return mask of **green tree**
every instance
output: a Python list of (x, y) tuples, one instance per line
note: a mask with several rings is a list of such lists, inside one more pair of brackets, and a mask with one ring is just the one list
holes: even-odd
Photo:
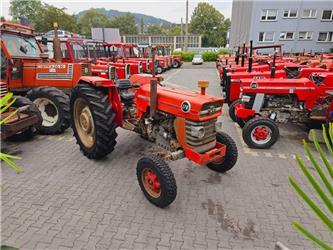
[(78, 32), (77, 20), (74, 15), (70, 15), (65, 12), (65, 8), (60, 9), (51, 5), (45, 4), (37, 13), (39, 18), (34, 21), (35, 29), (39, 32), (46, 32), (53, 29), (53, 22), (57, 21), (59, 25), (59, 29), (67, 30), (71, 32)]
[(180, 25), (175, 25), (170, 28), (166, 30), (166, 32), (168, 35), (172, 35), (173, 36), (178, 35), (178, 37), (181, 33), (181, 29)]
[(164, 35), (166, 32), (163, 28), (157, 25), (152, 25), (148, 27), (147, 32), (150, 35)]
[(110, 26), (111, 27), (115, 28), (119, 28), (121, 34), (137, 34), (138, 32), (137, 26), (136, 26), (135, 22), (135, 18), (132, 14), (128, 13), (126, 15), (120, 16), (115, 17), (111, 19)]
[(202, 42), (203, 46), (224, 46), (226, 42), (226, 37), (227, 31), (230, 26), (230, 20), (226, 21), (223, 14), (221, 13), (210, 4), (208, 3), (200, 2), (195, 8), (191, 18), (190, 27), (190, 31), (193, 33), (202, 35)]
[(1, 22), (5, 22), (6, 20), (4, 16), (1, 16), (0, 19)]
[(10, 3), (10, 15), (16, 20), (17, 20), (21, 17), (25, 17), (29, 20), (34, 22), (38, 17), (38, 13), (41, 8), (42, 8), (42, 4), (40, 0), (12, 0)]
[(102, 28), (111, 27), (110, 24), (110, 20), (106, 15), (99, 12), (95, 9), (90, 9), (84, 13), (77, 21), (79, 30), (81, 34), (90, 37), (91, 35), (91, 28), (94, 27)]

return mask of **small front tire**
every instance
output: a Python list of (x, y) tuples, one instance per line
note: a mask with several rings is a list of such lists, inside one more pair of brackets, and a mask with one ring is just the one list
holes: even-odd
[(237, 118), (235, 112), (235, 107), (237, 104), (241, 104), (243, 102), (239, 99), (238, 99), (234, 101), (229, 105), (229, 115), (231, 119), (233, 122), (237, 122)]
[(223, 173), (233, 168), (237, 161), (238, 157), (238, 150), (236, 144), (232, 138), (227, 134), (223, 132), (218, 132), (216, 136), (216, 140), (220, 143), (225, 145), (226, 147), (226, 154), (224, 158), (223, 159), (219, 159), (210, 163), (207, 164), (207, 167), (212, 170), (221, 173)]
[(256, 117), (247, 122), (243, 128), (242, 135), (244, 141), (248, 146), (252, 148), (263, 149), (267, 149), (271, 147), (271, 146), (275, 144), (279, 137), (279, 129), (275, 122), (268, 118)]
[(137, 178), (141, 189), (146, 197), (150, 202), (158, 207), (162, 208), (166, 207), (172, 203), (175, 199), (177, 194), (177, 188), (175, 179), (173, 173), (168, 165), (161, 157), (153, 155), (154, 156), (144, 157), (139, 160), (137, 164)]

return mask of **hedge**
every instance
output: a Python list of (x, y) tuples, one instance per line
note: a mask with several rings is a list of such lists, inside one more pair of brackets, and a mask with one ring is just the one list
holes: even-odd
[[(229, 49), (223, 48), (222, 48), (217, 52), (206, 52), (200, 53), (202, 56), (204, 61), (216, 61), (218, 57), (218, 55), (223, 54), (227, 54), (228, 50)], [(194, 56), (195, 55), (199, 53), (191, 52), (173, 52), (173, 55), (179, 55), (181, 56), (183, 61), (186, 62), (191, 62)]]

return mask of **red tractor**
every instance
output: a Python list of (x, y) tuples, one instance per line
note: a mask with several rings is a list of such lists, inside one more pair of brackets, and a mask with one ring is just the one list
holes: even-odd
[(155, 46), (157, 49), (158, 55), (166, 57), (169, 62), (170, 67), (175, 68), (180, 68), (183, 63), (182, 59), (180, 55), (172, 55), (171, 52), (171, 46), (167, 44), (168, 45), (163, 45), (162, 44)]
[(71, 97), (71, 116), (74, 135), (81, 150), (86, 157), (93, 159), (103, 158), (115, 149), (117, 134), (116, 129), (118, 127), (138, 133), (144, 138), (157, 144), (163, 151), (158, 155), (142, 157), (137, 164), (137, 178), (142, 191), (149, 201), (159, 207), (166, 207), (176, 199), (177, 189), (173, 173), (164, 159), (176, 160), (185, 157), (200, 165), (206, 165), (211, 169), (221, 173), (230, 170), (236, 163), (238, 154), (236, 145), (232, 138), (225, 133), (216, 130), (217, 118), (221, 115), (223, 102), (222, 98), (205, 95), (205, 90), (208, 86), (208, 81), (201, 81), (197, 84), (201, 89), (200, 93), (175, 89), (163, 86), (158, 77), (146, 75), (133, 75), (130, 80), (120, 80), (116, 82), (102, 78), (83, 77), (77, 86), (73, 89)]
[[(84, 62), (77, 61), (63, 55), (67, 50), (61, 50), (61, 46), (56, 31), (54, 41), (54, 59), (50, 59), (48, 54), (42, 51), (41, 44), (37, 42), (33, 29), (17, 24), (5, 22), (0, 22), (1, 34), (1, 54), (4, 58), (1, 64), (1, 73), (5, 72), (6, 78), (4, 81), (6, 85), (1, 87), (17, 95), (25, 96), (36, 104), (41, 113), (43, 119), (42, 124), (39, 129), (40, 132), (46, 134), (54, 134), (61, 133), (70, 126), (69, 99), (69, 94), (82, 76), (91, 76), (91, 64), (86, 62), (87, 58), (84, 58)], [(83, 51), (79, 49), (74, 52), (79, 54)], [(109, 66), (110, 76), (113, 68)], [(57, 23), (55, 23), (55, 30), (57, 30)]]
[(242, 88), (241, 102), (235, 105), (234, 112), (237, 120), (243, 124), (243, 138), (246, 144), (254, 148), (269, 148), (278, 140), (279, 134), (279, 130), (275, 122), (283, 123), (290, 122), (307, 124), (310, 127), (317, 127), (323, 123), (333, 120), (332, 110), (333, 73), (323, 72), (310, 74), (310, 79), (306, 78), (294, 79), (253, 79), (246, 82), (242, 82)]

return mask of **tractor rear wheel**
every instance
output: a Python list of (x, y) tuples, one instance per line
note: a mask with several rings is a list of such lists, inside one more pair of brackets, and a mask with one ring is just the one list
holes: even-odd
[(27, 98), (20, 96), (15, 96), (15, 101), (12, 106), (12, 107), (19, 108), (25, 106), (29, 106), (29, 107), (26, 113), (33, 115), (37, 115), (39, 119), (39, 122), (33, 126), (30, 127), (25, 130), (14, 135), (8, 138), (7, 139), (7, 140), (12, 141), (27, 141), (33, 138), (34, 136), (40, 128), (42, 123), (42, 118), (39, 110), (37, 106), (31, 101)]
[(42, 124), (40, 128), (40, 132), (44, 134), (57, 134), (61, 133), (65, 130), (70, 126), (69, 101), (69, 97), (62, 91), (54, 87), (39, 87), (31, 89), (27, 94), (27, 97), (34, 103), (36, 104), (41, 113), (43, 119)]
[(244, 127), (242, 132), (242, 136), (244, 141), (248, 146), (252, 148), (265, 149), (269, 148), (273, 145), (275, 144), (279, 137), (279, 129), (275, 122), (268, 118), (256, 117), (247, 122)]
[(225, 157), (222, 158), (207, 164), (207, 167), (214, 171), (218, 172), (223, 173), (233, 168), (237, 161), (238, 157), (238, 152), (236, 144), (232, 138), (227, 134), (223, 132), (218, 132), (216, 136), (216, 140), (220, 143), (225, 145), (226, 147), (226, 153)]
[(180, 66), (180, 62), (178, 60), (174, 60), (172, 67), (175, 68), (179, 68)]
[(150, 202), (158, 207), (163, 208), (171, 204), (175, 200), (177, 193), (177, 188), (175, 179), (173, 173), (168, 165), (161, 157), (153, 155), (154, 156), (144, 157), (139, 160), (137, 164), (137, 178), (141, 189), (146, 197)]
[(101, 89), (98, 89), (88, 84), (80, 84), (73, 88), (70, 100), (70, 109), (72, 126), (77, 143), (85, 156), (92, 159), (99, 159), (104, 157), (113, 151), (116, 144), (116, 139), (117, 135), (116, 130), (117, 126), (116, 119), (116, 115), (113, 110), (108, 98), (108, 94)]
[(235, 112), (235, 107), (237, 104), (241, 104), (243, 102), (239, 99), (238, 99), (234, 101), (229, 105), (229, 115), (231, 119), (233, 122), (237, 122), (237, 118)]
[(155, 69), (157, 74), (162, 74), (163, 72), (163, 68), (161, 66), (157, 66), (156, 69)]

